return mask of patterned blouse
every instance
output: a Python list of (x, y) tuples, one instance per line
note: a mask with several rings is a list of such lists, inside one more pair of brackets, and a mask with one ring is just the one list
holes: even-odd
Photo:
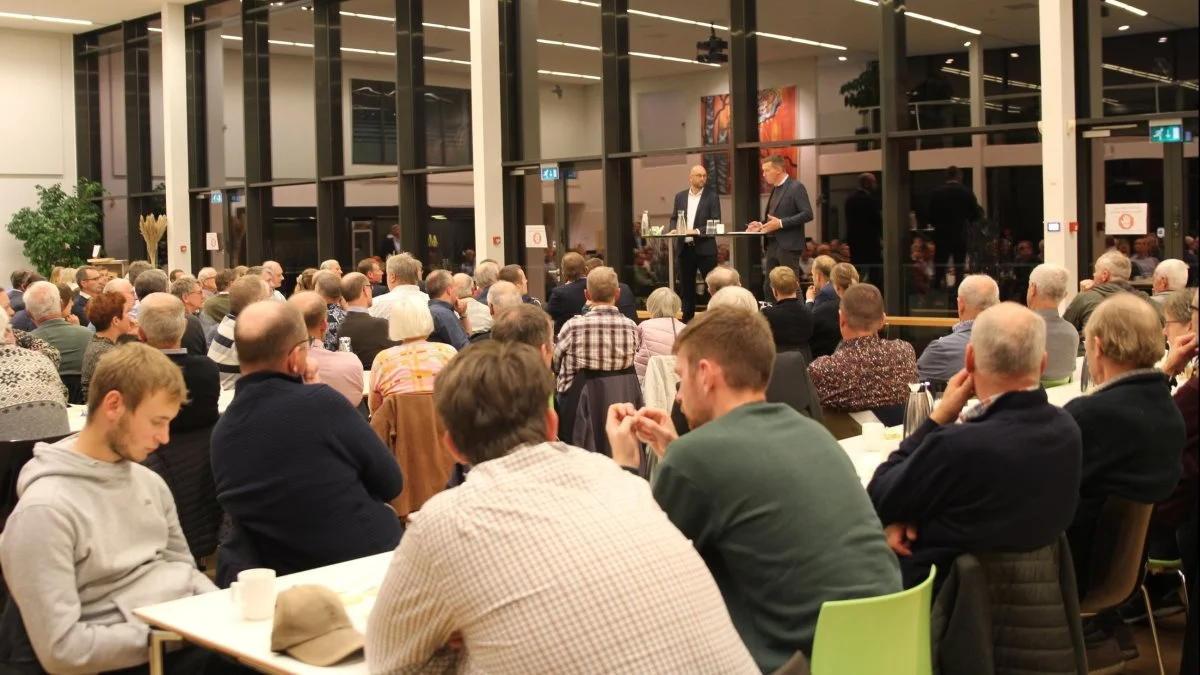
[(457, 352), (451, 345), (422, 341), (393, 347), (379, 353), (374, 360), (371, 371), (370, 390), (383, 398), (395, 394), (432, 392), (436, 376), (446, 364)]
[(65, 408), (67, 404), (66, 391), (58, 374), (57, 369), (45, 355), (11, 344), (1, 344), (0, 349), (0, 409), (27, 404), (49, 402), (60, 405)]
[(916, 357), (912, 344), (902, 340), (884, 340), (874, 335), (842, 341), (832, 355), (817, 358), (809, 365), (809, 375), (823, 407), (840, 412), (856, 412), (906, 403), (909, 393), (908, 384), (917, 381)]
[(17, 329), (10, 329), (13, 335), (17, 346), (25, 349), (45, 355), (53, 364), (56, 370), (61, 366), (61, 355), (58, 349), (46, 341), (31, 334), (25, 331)]
[(86, 348), (81, 370), (81, 384), (83, 403), (87, 404), (87, 398), (90, 379), (100, 358), (117, 347), (116, 343), (100, 335), (95, 335)]

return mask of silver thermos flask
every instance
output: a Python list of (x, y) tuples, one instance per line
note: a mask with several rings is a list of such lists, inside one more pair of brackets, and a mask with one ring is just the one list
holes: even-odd
[(933, 406), (933, 397), (927, 382), (909, 383), (910, 395), (905, 407), (903, 436), (907, 437), (914, 433), (930, 416)]

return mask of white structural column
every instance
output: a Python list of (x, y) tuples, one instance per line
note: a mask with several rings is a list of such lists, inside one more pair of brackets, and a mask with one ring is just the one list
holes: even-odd
[[(970, 122), (971, 127), (986, 126), (986, 95), (984, 81), (984, 52), (981, 40), (975, 39), (970, 42), (968, 55)], [(971, 163), (973, 180), (972, 187), (980, 204), (986, 211), (988, 203), (987, 185), (988, 185), (985, 161), (985, 147), (988, 139), (984, 133), (971, 136), (972, 142)]]
[(474, 200), (475, 236), (477, 259), (491, 258), (504, 264), (504, 219), (501, 117), (500, 112), (501, 94), (499, 4), (493, 0), (469, 0), (471, 75), (473, 188)]
[(189, 164), (187, 126), (186, 56), (185, 35), (185, 9), (183, 4), (164, 2), (161, 13), (162, 37), (163, 129), (166, 195), (166, 209), (169, 223), (167, 234), (167, 269), (182, 269), (192, 274), (190, 245)]
[[(1077, 232), (1071, 231), (1077, 220), (1077, 183), (1075, 113), (1075, 77), (1072, 0), (1039, 0), (1041, 83), (1041, 143), (1043, 176), (1045, 261), (1065, 267), (1070, 275), (1069, 291), (1077, 287)], [(1060, 223), (1060, 231), (1050, 231), (1049, 223)]]

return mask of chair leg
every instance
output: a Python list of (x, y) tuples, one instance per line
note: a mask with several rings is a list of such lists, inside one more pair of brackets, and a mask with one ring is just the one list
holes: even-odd
[(1182, 601), (1185, 611), (1185, 615), (1190, 617), (1189, 595), (1186, 576), (1181, 569), (1176, 571), (1181, 583), (1181, 589), (1180, 587)]
[(1141, 587), (1141, 591), (1145, 604), (1147, 612), (1147, 618), (1151, 628), (1154, 645), (1160, 673), (1160, 675), (1165, 675), (1165, 669), (1162, 660), (1161, 650), (1152, 608), (1149, 595), (1144, 583)]

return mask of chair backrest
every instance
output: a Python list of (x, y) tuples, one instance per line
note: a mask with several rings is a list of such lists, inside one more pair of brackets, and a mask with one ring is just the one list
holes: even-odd
[(930, 629), (930, 614), (936, 567), (932, 567), (927, 579), (912, 589), (885, 596), (823, 603), (818, 618), (812, 652), (811, 670), (814, 675), (834, 675), (850, 673), (888, 673), (892, 675), (930, 675), (932, 668)]
[(7, 519), (17, 504), (18, 498), (16, 487), (19, 475), (24, 466), (32, 457), (34, 447), (38, 442), (54, 443), (67, 435), (57, 435), (34, 440), (12, 441), (0, 441), (0, 532), (2, 532)]
[(430, 498), (445, 488), (456, 462), (443, 443), (445, 427), (435, 408), (432, 392), (390, 395), (373, 415), (371, 426), (390, 449), (398, 462), (404, 479), (404, 489), (391, 505), (402, 518), (417, 510)]
[(766, 394), (766, 401), (774, 403), (784, 403), (806, 416), (818, 422), (823, 422), (823, 415), (818, 395), (808, 375), (808, 360), (802, 351), (777, 352)]
[(611, 456), (611, 450), (604, 427), (609, 406), (616, 403), (628, 402), (639, 408), (643, 406), (642, 392), (634, 367), (617, 371), (583, 370), (577, 372), (570, 388), (560, 399), (560, 413), (559, 440), (581, 448)]
[(217, 499), (217, 493), (211, 467), (211, 440), (212, 426), (207, 426), (171, 435), (169, 442), (147, 457), (143, 465), (161, 475), (171, 492), (175, 502), (179, 521), (190, 550), (197, 562), (217, 551), (219, 532), (224, 513)]
[(1144, 548), (1153, 505), (1140, 503), (1111, 495), (1106, 501), (1096, 523), (1090, 552), (1078, 551), (1072, 555), (1089, 555), (1088, 580), (1079, 579), (1080, 586), (1087, 584), (1087, 588), (1081, 588), (1080, 610), (1085, 614), (1093, 614), (1121, 604), (1137, 587), (1142, 566)]

